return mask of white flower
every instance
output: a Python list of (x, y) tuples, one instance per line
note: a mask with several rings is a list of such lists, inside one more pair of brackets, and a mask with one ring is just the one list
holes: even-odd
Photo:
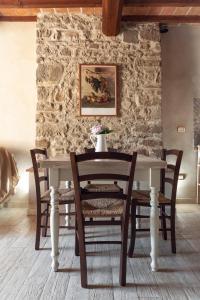
[(98, 124), (94, 126), (91, 128), (91, 133), (94, 134), (98, 134), (102, 131), (103, 127), (101, 124)]

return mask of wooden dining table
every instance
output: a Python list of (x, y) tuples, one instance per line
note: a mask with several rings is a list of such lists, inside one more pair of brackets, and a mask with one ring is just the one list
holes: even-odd
[[(158, 255), (159, 246), (158, 248), (159, 236), (159, 213), (157, 197), (158, 196), (160, 169), (166, 168), (167, 165), (165, 161), (153, 157), (149, 157), (141, 155), (138, 155), (136, 165), (135, 179), (138, 183), (146, 178), (151, 191), (150, 212), (150, 230), (151, 250), (150, 254), (151, 258), (151, 268), (153, 272), (158, 270)], [(59, 155), (54, 157), (43, 160), (39, 160), (39, 166), (42, 168), (49, 168), (49, 177), (51, 193), (51, 204), (50, 221), (51, 243), (52, 248), (51, 252), (52, 262), (52, 268), (54, 271), (58, 271), (59, 263), (59, 204), (56, 195), (56, 191), (59, 187), (61, 181), (67, 181), (70, 188), (72, 177), (71, 163), (69, 155)], [(112, 173), (118, 170), (122, 171), (125, 167), (123, 162), (112, 160), (95, 160), (82, 163), (81, 169), (83, 173), (102, 173)]]

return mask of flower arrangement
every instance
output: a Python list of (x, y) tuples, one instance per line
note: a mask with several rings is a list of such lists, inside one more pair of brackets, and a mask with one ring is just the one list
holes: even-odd
[(111, 130), (107, 127), (103, 125), (99, 124), (96, 125), (91, 128), (91, 133), (94, 135), (104, 134), (108, 134), (112, 132), (114, 130)]

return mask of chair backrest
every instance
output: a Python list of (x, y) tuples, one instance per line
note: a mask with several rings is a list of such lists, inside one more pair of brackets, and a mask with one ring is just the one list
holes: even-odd
[[(85, 153), (94, 153), (95, 152), (95, 148), (89, 148), (85, 147), (84, 149)], [(108, 147), (108, 152), (118, 152), (118, 149), (114, 148)], [(114, 181), (114, 184), (117, 184), (117, 181)], [(92, 181), (88, 181), (88, 184), (92, 183), (90, 182)]]
[[(131, 155), (123, 153), (111, 152), (92, 152), (88, 153), (76, 155), (75, 153), (70, 153), (71, 164), (74, 184), (75, 194), (75, 201), (77, 213), (80, 218), (82, 215), (81, 201), (84, 200), (103, 199), (101, 198), (109, 199), (121, 199), (126, 200), (125, 212), (126, 216), (129, 212), (130, 203), (131, 199), (132, 189), (134, 177), (137, 154), (136, 151)], [(113, 160), (120, 161), (124, 162), (127, 168), (127, 171), (124, 175), (124, 172), (118, 173), (107, 173), (109, 172), (101, 173), (97, 173), (93, 174), (89, 173), (83, 174), (83, 169), (80, 176), (80, 164), (87, 161), (96, 160), (97, 159), (99, 164), (104, 163), (108, 160)], [(126, 187), (125, 191), (121, 190), (120, 192), (87, 192), (80, 187), (81, 182), (90, 180), (117, 180), (121, 181), (126, 182)], [(87, 171), (89, 168), (87, 165)]]
[[(176, 200), (177, 187), (179, 174), (181, 162), (182, 161), (183, 151), (179, 150), (172, 149), (168, 150), (166, 149), (162, 149), (161, 158), (162, 160), (167, 161), (167, 169), (161, 169), (160, 184), (160, 192), (164, 194), (165, 194), (165, 187), (166, 183), (170, 184), (172, 188), (171, 191), (171, 202), (175, 204)], [(170, 162), (173, 158), (174, 163)]]
[[(91, 153), (95, 152), (95, 148), (89, 148), (85, 147), (84, 149), (85, 153)], [(108, 147), (108, 152), (118, 152), (118, 149), (110, 147)]]
[(40, 185), (42, 181), (45, 185), (45, 189), (49, 189), (49, 180), (48, 171), (49, 170), (45, 169), (41, 177), (38, 166), (38, 156), (40, 156), (40, 158), (47, 158), (47, 150), (45, 149), (39, 149), (35, 148), (37, 149), (31, 149), (30, 151), (32, 160), (34, 175), (35, 181), (36, 193), (37, 201), (39, 201), (41, 196), (41, 187)]

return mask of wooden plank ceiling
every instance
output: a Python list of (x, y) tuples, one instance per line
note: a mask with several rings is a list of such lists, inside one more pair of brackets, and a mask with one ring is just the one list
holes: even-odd
[(106, 35), (117, 35), (120, 29), (120, 21), (150, 22), (167, 23), (200, 23), (200, 0), (0, 0), (0, 21), (36, 21), (37, 14), (41, 12), (70, 13), (84, 13), (88, 14), (101, 15), (103, 16), (102, 29)]

